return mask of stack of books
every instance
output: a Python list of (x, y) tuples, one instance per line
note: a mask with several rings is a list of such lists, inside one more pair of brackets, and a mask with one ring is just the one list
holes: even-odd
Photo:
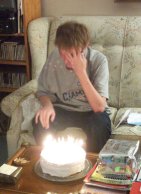
[(22, 38), (10, 38), (12, 37), (8, 38), (4, 39), (4, 38), (0, 40), (0, 60), (14, 60), (25, 61), (26, 59), (25, 50), (25, 46)]
[[(110, 139), (109, 139), (101, 151), (100, 150), (99, 157), (97, 161), (97, 162), (89, 172), (86, 177), (85, 176), (84, 183), (85, 183), (80, 194), (87, 193), (88, 189), (94, 190), (96, 188), (102, 188), (103, 192), (101, 191), (99, 192), (104, 193), (108, 191), (105, 190), (109, 189), (108, 192), (110, 193), (117, 193), (121, 192), (126, 193), (126, 191), (130, 190), (131, 187), (136, 178), (139, 167), (140, 169), (140, 164), (139, 160), (140, 156), (139, 147), (139, 141), (122, 140)], [(89, 193), (93, 193), (91, 192), (89, 191)]]

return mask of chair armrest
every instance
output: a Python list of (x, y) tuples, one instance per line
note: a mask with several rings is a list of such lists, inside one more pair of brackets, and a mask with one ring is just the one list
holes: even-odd
[(7, 141), (8, 157), (8, 158), (10, 157), (17, 151), (18, 147), (18, 142), (20, 137), (21, 131), (21, 123), (23, 119), (22, 108), (21, 106), (17, 106), (13, 112), (11, 116), (11, 120), (9, 129), (8, 130), (6, 135)]
[(37, 89), (37, 80), (32, 80), (30, 81), (26, 84), (13, 92), (8, 95), (2, 99), (1, 104), (1, 109), (4, 113), (5, 114), (10, 117), (11, 117), (11, 116), (13, 112), (16, 108), (21, 100), (25, 97), (29, 95), (31, 93), (35, 93), (35, 92)]

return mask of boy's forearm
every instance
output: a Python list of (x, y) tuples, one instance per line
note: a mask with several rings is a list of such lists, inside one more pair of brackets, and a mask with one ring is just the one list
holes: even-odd
[(42, 96), (38, 97), (38, 98), (40, 102), (43, 107), (48, 106), (46, 107), (52, 106), (53, 108), (53, 105), (49, 97), (47, 96)]
[(96, 90), (90, 81), (88, 75), (87, 76), (87, 72), (84, 71), (84, 72), (81, 73), (81, 76), (79, 76), (79, 80), (86, 96), (89, 103), (92, 108), (95, 112), (103, 112), (105, 109), (106, 103), (106, 99), (105, 99), (102, 97), (100, 95)]

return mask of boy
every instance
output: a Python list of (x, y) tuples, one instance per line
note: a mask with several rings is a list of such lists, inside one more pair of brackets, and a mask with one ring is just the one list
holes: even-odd
[(108, 63), (106, 57), (101, 53), (89, 47), (90, 37), (86, 26), (74, 21), (69, 21), (59, 26), (56, 33), (55, 43), (56, 47), (49, 57), (44, 66), (39, 77), (37, 96), (42, 106), (37, 112), (35, 116), (34, 131), (35, 140), (40, 144), (44, 136), (51, 130), (60, 130), (69, 127), (77, 127), (83, 129), (87, 136), (87, 151), (95, 152), (99, 152), (109, 138), (111, 133), (111, 123), (108, 115), (106, 111), (108, 95), (108, 79), (109, 81)]

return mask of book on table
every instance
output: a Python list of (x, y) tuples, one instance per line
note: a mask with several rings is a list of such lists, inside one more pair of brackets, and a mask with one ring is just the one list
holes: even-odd
[(85, 185), (83, 185), (79, 193), (80, 194), (127, 194), (127, 191), (121, 190), (112, 190), (107, 188), (97, 187)]

